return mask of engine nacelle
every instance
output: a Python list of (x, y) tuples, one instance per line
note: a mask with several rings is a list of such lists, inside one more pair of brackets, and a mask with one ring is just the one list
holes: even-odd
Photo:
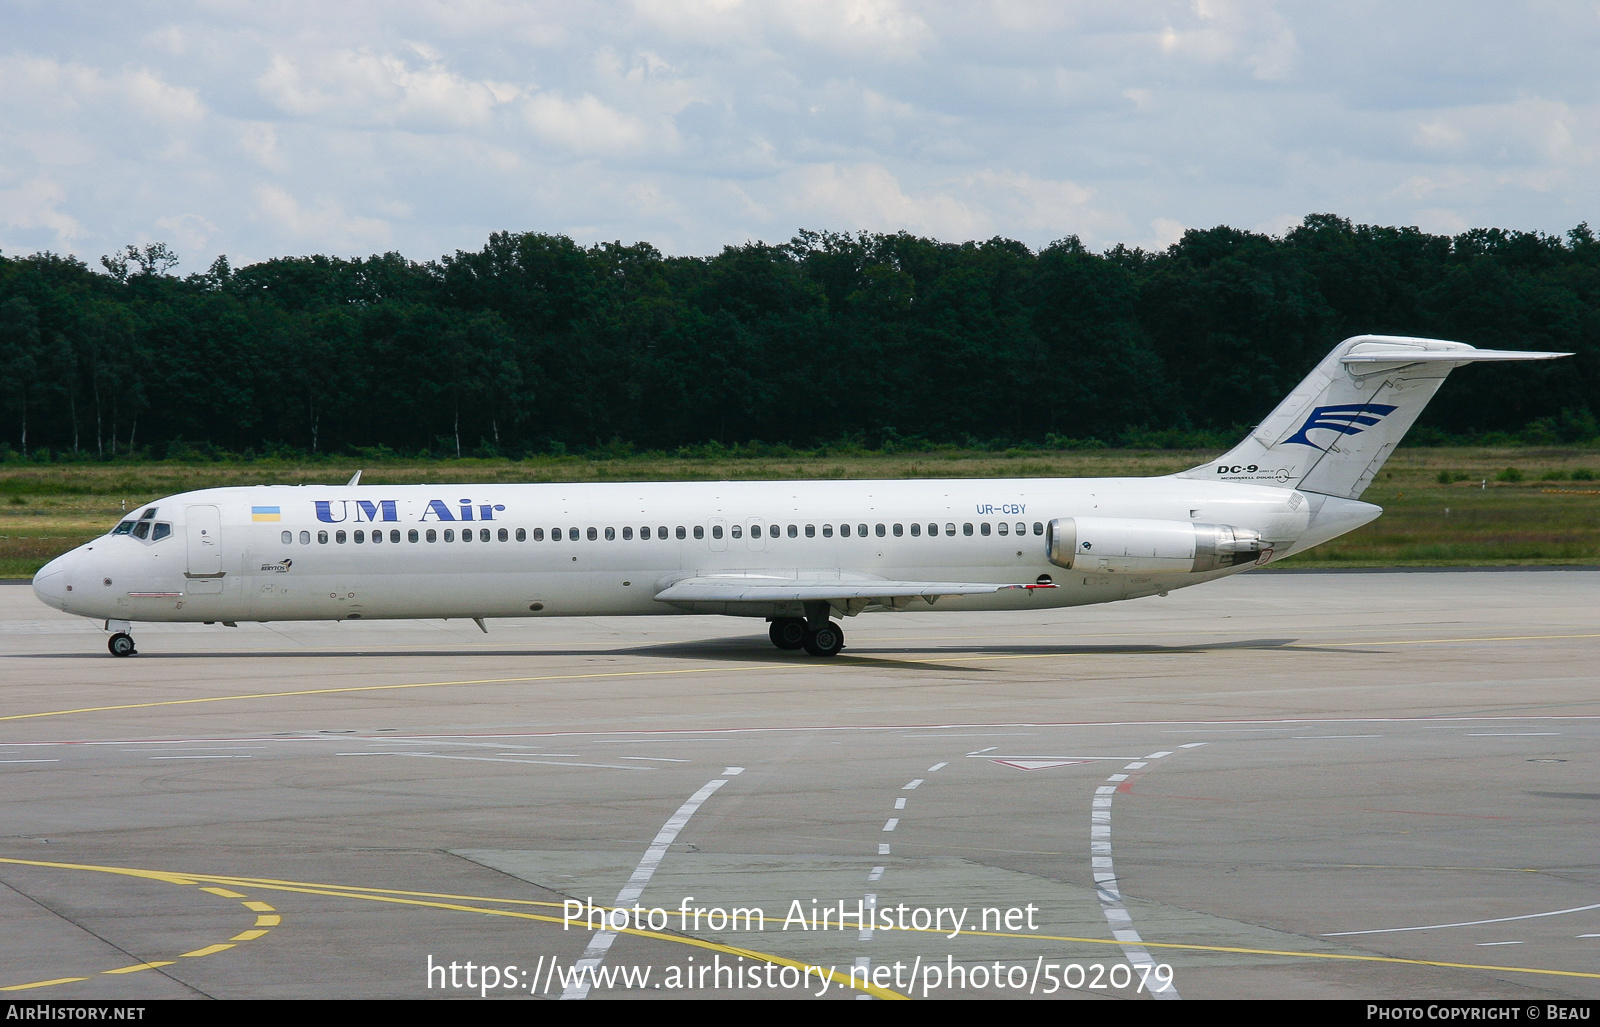
[(1047, 540), (1050, 562), (1075, 571), (1110, 574), (1191, 573), (1230, 567), (1254, 561), (1260, 551), (1271, 548), (1256, 531), (1233, 526), (1158, 519), (1084, 517), (1052, 519)]

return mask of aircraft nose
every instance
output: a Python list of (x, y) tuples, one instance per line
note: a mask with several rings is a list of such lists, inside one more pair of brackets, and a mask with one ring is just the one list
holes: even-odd
[(68, 556), (61, 556), (48, 563), (37, 572), (32, 581), (32, 587), (37, 597), (46, 604), (59, 609), (65, 609), (68, 576), (67, 572)]

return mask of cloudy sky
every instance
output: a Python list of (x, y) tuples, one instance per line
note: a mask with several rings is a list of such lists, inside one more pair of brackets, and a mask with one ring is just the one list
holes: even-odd
[(0, 252), (70, 251), (91, 262), (126, 243), (168, 242), (195, 271), (223, 252), (237, 265), (281, 254), (401, 252), (417, 260), (480, 246), (492, 230), (563, 232), (583, 242), (648, 240), (670, 254), (705, 254), (749, 240), (785, 241), (799, 229), (909, 231), (951, 241), (1004, 235), (1037, 246), (1073, 233), (1092, 247), (1169, 244), (1186, 228), (1227, 224), (1279, 234), (1311, 211), (1448, 233), (1483, 225), (1560, 233), (1586, 219), (1600, 226), (1600, 4), (1462, 0), (1391, 3), (1164, 2), (811, 0), (619, 0), (613, 3), (434, 0), (103, 2), (0, 0)]

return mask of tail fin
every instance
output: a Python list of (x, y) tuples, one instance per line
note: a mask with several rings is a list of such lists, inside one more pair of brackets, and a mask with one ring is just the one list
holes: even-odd
[(1351, 338), (1339, 344), (1284, 401), (1234, 449), (1207, 464), (1179, 473), (1177, 477), (1268, 484), (1354, 500), (1361, 495), (1453, 367), (1475, 362), (1548, 359), (1572, 355), (1566, 353), (1483, 350), (1458, 342), (1405, 337), (1368, 335)]

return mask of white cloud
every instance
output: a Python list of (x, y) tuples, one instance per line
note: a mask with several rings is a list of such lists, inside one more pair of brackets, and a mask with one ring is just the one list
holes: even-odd
[(890, 170), (879, 164), (838, 165), (830, 163), (803, 166), (780, 175), (777, 183), (781, 197), (780, 206), (800, 219), (796, 227), (822, 227), (849, 226), (888, 232), (904, 229), (949, 239), (981, 237), (990, 233), (990, 219), (946, 191), (906, 192)]
[(1152, 234), (1150, 239), (1141, 243), (1137, 242), (1133, 245), (1139, 245), (1148, 250), (1162, 250), (1178, 242), (1188, 227), (1176, 220), (1167, 218), (1156, 218), (1149, 222)]
[(239, 125), (239, 146), (247, 154), (263, 169), (278, 174), (282, 174), (288, 172), (288, 164), (278, 145), (276, 126), (270, 123), (256, 122)]
[(56, 246), (66, 248), (85, 233), (83, 228), (76, 220), (59, 209), (66, 197), (65, 191), (58, 183), (44, 179), (35, 179), (11, 189), (0, 189), (0, 222), (12, 229), (45, 229), (53, 235)]
[(965, 191), (985, 197), (992, 212), (989, 220), (1016, 228), (1023, 228), (1036, 237), (1044, 236), (1053, 239), (1076, 235), (1091, 244), (1103, 235), (1114, 219), (1088, 205), (1095, 191), (1070, 181), (1038, 179), (1023, 172), (985, 170), (961, 180)]
[(181, 215), (158, 218), (155, 222), (156, 228), (163, 230), (158, 234), (163, 241), (172, 241), (180, 255), (205, 252), (209, 241), (218, 231), (218, 227), (208, 219), (197, 214), (187, 213)]
[(307, 208), (284, 189), (270, 185), (259, 185), (255, 191), (257, 220), (268, 226), (271, 231), (293, 244), (324, 239), (324, 245), (343, 252), (383, 249), (392, 241), (390, 225), (384, 220), (348, 214), (337, 202), (324, 198), (315, 208)]
[(417, 130), (461, 130), (485, 126), (496, 106), (511, 101), (521, 93), (519, 88), (505, 83), (470, 80), (433, 61), (417, 67), (395, 54), (375, 53), (347, 49), (295, 58), (280, 54), (274, 55), (269, 70), (256, 81), (263, 95), (285, 113), (304, 118), (332, 118), (343, 124), (362, 126), (394, 126)]
[(747, 2), (743, 0), (635, 0), (634, 7), (641, 20), (657, 31), (705, 46), (733, 46), (747, 50), (781, 50), (787, 40), (843, 54), (898, 60), (914, 56), (936, 38), (926, 22), (910, 6), (891, 0), (812, 0), (790, 3)]
[(1282, 213), (1253, 225), (1250, 230), (1254, 232), (1280, 238), (1288, 232), (1299, 226), (1303, 220), (1303, 215), (1294, 213)]
[(5, 97), (1, 108), (8, 123), (16, 119), (35, 119), (45, 114), (94, 118), (110, 114), (146, 122), (193, 123), (206, 113), (195, 89), (171, 85), (158, 74), (144, 67), (112, 71), (40, 56), (13, 56), (0, 59), (0, 97)]
[(642, 120), (619, 112), (590, 94), (571, 101), (547, 92), (529, 98), (523, 108), (526, 123), (543, 140), (579, 154), (611, 153), (621, 154), (640, 151), (653, 141), (670, 141), (673, 135), (669, 128), (654, 129)]
[(0, 80), (0, 249), (79, 247), (89, 260), (130, 240), (167, 238), (185, 250), (224, 249), (238, 262), (286, 251), (358, 252), (391, 245), (419, 258), (478, 245), (494, 229), (573, 231), (583, 239), (648, 239), (669, 250), (706, 253), (751, 235), (783, 239), (799, 228), (910, 230), (952, 239), (1004, 234), (1037, 246), (1073, 232), (1092, 245), (1166, 245), (1184, 225), (1235, 224), (1279, 232), (1305, 212), (1330, 211), (1373, 223), (1486, 224), (1561, 232), (1600, 204), (1600, 81), (1591, 72), (1600, 19), (1573, 8), (1423, 0), (1397, 8), (1283, 4), (1266, 0), (1158, 0), (1135, 6), (1083, 0), (794, 0), (640, 0), (596, 6), (537, 0), (358, 0), (332, 6), (285, 0), (245, 5), (179, 0), (163, 7), (23, 8), (11, 13)]

